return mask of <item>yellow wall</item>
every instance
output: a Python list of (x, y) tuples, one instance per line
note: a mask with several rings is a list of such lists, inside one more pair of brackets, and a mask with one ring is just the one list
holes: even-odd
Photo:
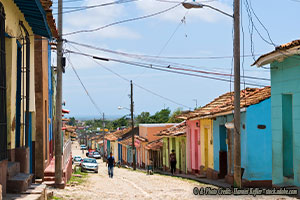
[[(213, 123), (211, 119), (201, 119), (200, 122), (200, 138), (201, 156), (201, 162), (202, 164), (205, 168), (206, 169), (207, 167), (213, 169), (214, 165), (213, 164), (214, 157), (213, 156)], [(205, 155), (205, 146), (207, 143), (208, 151), (207, 155), (209, 156)], [(207, 140), (205, 140), (205, 134), (207, 134)], [(207, 166), (204, 165), (207, 163)]]
[[(7, 116), (8, 144), (8, 148), (11, 149), (15, 148), (15, 130), (16, 98), (16, 89), (17, 67), (17, 48), (16, 39), (22, 35), (21, 30), (19, 25), (19, 21), (23, 21), (24, 24), (29, 33), (30, 37), (31, 45), (30, 68), (30, 80), (31, 78), (30, 88), (31, 92), (30, 97), (30, 111), (33, 112), (35, 111), (34, 106), (34, 70), (34, 42), (33, 33), (30, 26), (29, 26), (20, 10), (12, 0), (0, 0), (4, 7), (6, 15), (6, 21), (5, 31), (13, 38), (6, 38), (6, 58), (7, 91)], [(21, 141), (21, 146), (25, 142)], [(34, 117), (35, 115), (31, 116)], [(35, 130), (32, 131), (35, 132)]]

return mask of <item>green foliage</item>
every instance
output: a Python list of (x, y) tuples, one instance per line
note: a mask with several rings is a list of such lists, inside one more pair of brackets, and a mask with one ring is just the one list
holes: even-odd
[(126, 116), (124, 116), (112, 122), (112, 128), (115, 129), (119, 127), (128, 127), (129, 124), (128, 119)]
[(165, 109), (163, 109), (160, 111), (155, 113), (154, 115), (150, 116), (150, 113), (148, 112), (143, 112), (139, 115), (137, 116), (136, 120), (137, 124), (146, 123), (164, 123), (168, 122), (169, 118), (169, 116), (171, 112), (169, 108)]
[(149, 123), (151, 122), (150, 113), (148, 112), (142, 112), (141, 114), (136, 117), (136, 123), (138, 124), (145, 123)]
[(183, 121), (183, 119), (181, 119), (175, 118), (182, 113), (182, 109), (179, 108), (175, 110), (171, 115), (168, 121), (168, 123), (179, 123)]
[(74, 117), (70, 117), (68, 124), (68, 125), (73, 126), (77, 125), (76, 124), (76, 119)]

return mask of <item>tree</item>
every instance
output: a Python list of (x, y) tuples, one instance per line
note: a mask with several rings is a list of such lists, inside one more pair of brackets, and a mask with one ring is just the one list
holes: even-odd
[(179, 123), (183, 121), (183, 119), (181, 119), (175, 118), (182, 113), (182, 109), (181, 108), (177, 108), (171, 115), (168, 121), (168, 123)]
[(151, 119), (150, 118), (150, 113), (148, 112), (142, 112), (141, 114), (136, 117), (136, 122), (137, 124), (146, 123), (150, 123)]
[(119, 127), (128, 127), (129, 123), (128, 122), (128, 118), (125, 116), (122, 117), (116, 120), (114, 120), (112, 124), (113, 124), (113, 129), (115, 129)]
[(171, 113), (171, 111), (168, 107), (167, 109), (162, 109), (161, 111), (157, 112), (152, 116), (150, 118), (150, 123), (164, 123), (168, 122), (170, 113)]
[(71, 126), (75, 126), (76, 124), (76, 119), (74, 117), (70, 117), (69, 120), (68, 124)]

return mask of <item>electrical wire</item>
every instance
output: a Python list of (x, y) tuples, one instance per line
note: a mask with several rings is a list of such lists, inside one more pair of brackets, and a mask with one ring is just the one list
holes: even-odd
[[(198, 68), (198, 67), (190, 65), (181, 64), (169, 62), (163, 62), (166, 66), (170, 66), (168, 67), (174, 69), (179, 69), (179, 68), (182, 70), (191, 71), (199, 73), (203, 73), (215, 75), (228, 76), (232, 76), (232, 75), (224, 73), (207, 71), (201, 70), (192, 70), (190, 69), (180, 68), (180, 66), (187, 66), (191, 68)], [(118, 52), (111, 50), (104, 49), (78, 43), (77, 42), (67, 41), (67, 43), (69, 43), (81, 46), (98, 50), (110, 53), (116, 53), (117, 55), (121, 55), (126, 56), (132, 58), (136, 58), (135, 55), (136, 54), (130, 54), (122, 52)], [(246, 78), (259, 80), (270, 81), (270, 79), (262, 78), (258, 77), (246, 76), (242, 76)], [(150, 65), (158, 67), (166, 67), (161, 65), (150, 63), (150, 64), (148, 63), (134, 62), (136, 63), (150, 66)], [(172, 64), (172, 68), (171, 66)], [(132, 55), (134, 56), (131, 56)]]
[[(72, 10), (64, 11), (63, 10), (62, 14), (66, 14), (80, 11), (96, 8), (101, 7), (120, 4), (127, 3), (129, 3), (134, 2), (139, 0), (120, 0), (118, 1), (117, 1), (106, 3), (95, 5), (89, 6), (73, 7), (73, 8)], [(60, 13), (55, 13), (52, 15), (57, 15)], [(71, 9), (72, 7), (69, 7)], [(68, 7), (66, 8), (68, 9)]]
[(83, 83), (76, 70), (69, 57), (67, 57), (68, 61), (74, 72), (79, 81), (90, 100), (95, 107), (97, 111), (98, 111), (101, 116), (103, 112), (101, 110), (91, 96)]
[[(179, 106), (181, 106), (190, 109), (191, 107), (185, 105), (177, 102), (173, 100), (163, 96), (144, 87), (136, 83), (134, 83), (132, 84), (139, 88), (155, 96), (159, 97), (163, 99)], [(89, 56), (93, 61), (106, 70), (114, 74), (120, 78), (128, 82), (132, 81), (130, 80), (116, 72), (105, 66), (96, 60)], [(70, 45), (82, 54), (83, 54), (79, 49), (71, 45)]]
[(120, 24), (130, 22), (135, 21), (152, 17), (165, 13), (176, 8), (177, 7), (181, 5), (181, 3), (180, 3), (168, 8), (164, 10), (147, 15), (142, 16), (128, 19), (115, 22), (108, 24), (104, 26), (92, 29), (81, 30), (68, 33), (62, 35), (65, 36), (72, 35), (82, 33), (88, 33), (97, 31), (101, 30), (105, 28), (111, 27), (111, 26)]
[[(85, 56), (104, 61), (112, 61), (130, 65), (146, 68), (162, 71), (174, 73), (184, 75), (193, 76), (203, 78), (228, 82), (230, 82), (230, 80), (222, 78), (213, 77), (209, 76), (196, 74), (183, 72), (174, 71), (170, 69), (167, 69), (170, 67), (165, 68), (155, 67), (150, 64), (146, 64), (128, 61), (121, 60), (117, 59), (107, 58), (103, 58), (80, 52), (70, 51), (72, 50), (67, 50), (68, 53), (71, 53)], [(260, 85), (262, 84), (251, 83), (247, 82), (247, 85), (249, 85), (263, 87), (266, 85)]]

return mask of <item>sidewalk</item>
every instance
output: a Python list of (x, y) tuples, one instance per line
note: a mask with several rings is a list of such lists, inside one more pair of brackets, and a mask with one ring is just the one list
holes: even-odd
[(225, 182), (225, 179), (221, 179), (215, 180), (205, 178), (201, 178), (194, 175), (186, 174), (179, 174), (177, 173), (173, 175), (169, 172), (163, 171), (154, 171), (154, 173), (156, 173), (164, 175), (178, 177), (192, 180), (197, 181), (201, 183), (212, 185), (217, 186), (215, 187), (227, 188), (231, 188), (231, 185)]

